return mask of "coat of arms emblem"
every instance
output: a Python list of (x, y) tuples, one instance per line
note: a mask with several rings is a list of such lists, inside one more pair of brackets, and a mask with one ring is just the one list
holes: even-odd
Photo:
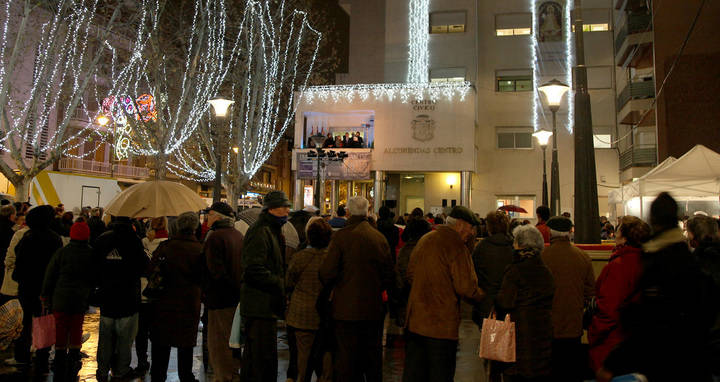
[(433, 139), (434, 135), (435, 125), (435, 121), (431, 119), (429, 115), (421, 114), (423, 115), (417, 115), (415, 119), (412, 121), (413, 139), (423, 142)]

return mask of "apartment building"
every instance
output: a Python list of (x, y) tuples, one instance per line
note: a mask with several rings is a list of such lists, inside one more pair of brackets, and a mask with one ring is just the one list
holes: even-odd
[[(357, 125), (375, 145), (366, 148), (369, 154), (367, 170), (357, 179), (330, 179), (321, 188), (329, 210), (350, 195), (359, 194), (376, 199), (376, 192), (401, 214), (415, 207), (434, 212), (455, 204), (466, 203), (479, 212), (493, 210), (503, 204), (516, 204), (528, 210), (515, 217), (533, 219), (535, 208), (542, 202), (542, 151), (532, 134), (535, 130), (552, 129), (552, 117), (536, 87), (554, 78), (570, 84), (573, 50), (568, 5), (563, 1), (495, 0), (410, 0), (394, 1), (372, 0), (339, 0), (350, 17), (349, 73), (337, 75), (343, 87), (322, 89), (326, 98), (299, 104), (296, 122), (294, 170), (301, 168), (304, 161), (295, 157), (305, 150), (309, 136), (318, 132), (327, 133)], [(617, 137), (613, 37), (613, 4), (611, 0), (588, 0), (583, 3), (584, 32), (596, 144), (600, 212), (607, 214), (607, 191), (619, 185), (618, 156), (613, 140)], [(431, 102), (438, 115), (414, 113), (413, 107), (419, 105), (423, 111), (428, 103), (409, 107), (404, 102), (373, 97), (373, 89), (409, 82), (418, 44), (426, 47), (428, 54), (426, 72), (428, 83), (449, 86), (468, 81), (472, 88), (465, 96)], [(557, 115), (561, 211), (573, 212), (573, 157), (572, 119), (566, 98)], [(420, 142), (408, 127), (420, 122), (420, 114), (433, 119), (434, 137), (427, 142)], [(304, 177), (296, 175), (296, 195), (315, 191), (310, 171)], [(353, 84), (367, 84), (368, 94), (342, 99)], [(452, 156), (441, 155), (433, 150), (441, 145), (457, 148)], [(387, 156), (388, 149), (409, 147), (417, 150)], [(342, 117), (352, 114), (363, 115), (355, 121)], [(416, 12), (424, 2), (426, 14)], [(297, 197), (296, 206), (308, 202)], [(550, 146), (547, 167), (550, 175)], [(425, 24), (417, 29), (418, 18)]]
[(703, 144), (716, 151), (720, 151), (720, 130), (716, 127), (720, 116), (720, 67), (717, 63), (720, 58), (720, 38), (715, 31), (717, 22), (720, 18), (720, 4), (696, 0), (680, 2), (633, 0), (614, 0), (614, 23), (620, 27), (615, 30), (615, 54), (616, 76), (618, 80), (617, 93), (618, 148), (620, 155), (621, 182), (626, 183), (645, 174), (653, 166), (670, 157), (679, 157), (697, 144)]

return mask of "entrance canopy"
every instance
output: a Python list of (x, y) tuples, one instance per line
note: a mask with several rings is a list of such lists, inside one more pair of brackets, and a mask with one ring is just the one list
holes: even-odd
[(702, 145), (697, 145), (681, 157), (677, 159), (670, 157), (645, 175), (620, 189), (612, 191), (609, 195), (609, 203), (613, 204), (620, 203), (624, 204), (636, 198), (653, 197), (662, 192), (668, 192), (676, 198), (683, 200), (713, 200), (717, 203), (720, 192), (720, 154), (713, 151)]

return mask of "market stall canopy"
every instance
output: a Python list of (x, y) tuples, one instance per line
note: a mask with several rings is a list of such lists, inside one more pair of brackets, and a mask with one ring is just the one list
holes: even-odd
[(720, 195), (720, 154), (717, 153), (702, 145), (697, 145), (677, 160), (670, 157), (645, 175), (620, 189), (612, 191), (609, 198), (609, 203), (621, 203), (636, 197), (651, 197), (665, 191), (679, 197), (712, 197)]
[(181, 183), (157, 180), (142, 183), (131, 186), (116, 196), (106, 207), (106, 212), (112, 216), (143, 217), (177, 216), (184, 212), (190, 211), (194, 212), (207, 208), (205, 201), (195, 192)]

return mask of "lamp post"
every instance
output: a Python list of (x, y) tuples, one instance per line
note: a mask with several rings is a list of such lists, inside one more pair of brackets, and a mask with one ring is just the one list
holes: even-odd
[(559, 170), (557, 146), (557, 137), (556, 114), (559, 109), (564, 94), (569, 90), (569, 86), (555, 79), (553, 79), (538, 88), (545, 96), (549, 107), (552, 113), (553, 127), (552, 133), (553, 141), (551, 171), (551, 178), (550, 205), (551, 215), (556, 216), (560, 215), (560, 201), (559, 178)]
[(553, 133), (546, 130), (539, 130), (532, 134), (538, 141), (541, 147), (543, 154), (543, 164), (542, 166), (543, 170), (542, 193), (542, 205), (548, 207), (548, 190), (547, 183), (546, 160), (546, 151), (548, 142)]
[(322, 204), (324, 199), (321, 195), (320, 190), (325, 188), (321, 186), (321, 173), (320, 169), (323, 164), (322, 162), (323, 158), (335, 161), (342, 161), (349, 156), (345, 151), (340, 151), (338, 152), (330, 150), (326, 151), (322, 149), (326, 137), (321, 134), (317, 134), (310, 137), (310, 139), (314, 146), (314, 151), (308, 152), (308, 158), (317, 158), (317, 173), (314, 200), (316, 207), (322, 211)]
[[(114, 177), (114, 163), (116, 152), (116, 148), (115, 150), (116, 145), (114, 143), (113, 147), (112, 152), (110, 155), (110, 178)], [(96, 120), (100, 126), (105, 127), (107, 126), (110, 121), (110, 118), (102, 114), (100, 114), (97, 118)], [(116, 134), (118, 134), (114, 131), (113, 133), (115, 137), (114, 139), (116, 139)]]
[[(216, 138), (215, 147), (216, 161), (215, 176), (213, 188), (213, 203), (219, 202), (221, 198), (222, 181), (222, 153), (223, 133), (218, 127), (215, 132)], [(235, 101), (225, 99), (219, 97), (208, 101), (213, 107), (215, 113), (216, 119), (223, 120), (227, 115), (228, 109)]]

